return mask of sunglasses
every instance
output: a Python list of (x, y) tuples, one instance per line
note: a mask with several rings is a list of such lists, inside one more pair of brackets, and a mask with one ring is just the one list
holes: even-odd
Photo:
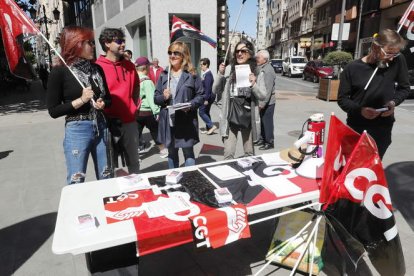
[(238, 54), (240, 53), (245, 54), (249, 53), (249, 50), (243, 49), (239, 49), (241, 50), (235, 50), (235, 53)]
[(179, 57), (183, 55), (181, 52), (175, 51), (168, 51), (168, 55), (170, 56), (175, 55), (173, 56), (178, 56)]
[(114, 39), (113, 42), (118, 43), (116, 44), (120, 45), (124, 43), (125, 43), (125, 39)]
[(400, 52), (396, 53), (389, 53), (385, 52), (385, 51), (381, 46), (380, 48), (385, 57), (390, 57), (394, 58), (399, 56), (401, 54)]

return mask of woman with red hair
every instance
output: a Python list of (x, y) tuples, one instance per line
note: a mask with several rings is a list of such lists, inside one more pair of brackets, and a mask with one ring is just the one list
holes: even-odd
[[(88, 158), (92, 155), (97, 179), (104, 179), (112, 177), (112, 169), (109, 165), (109, 158), (107, 153), (108, 131), (103, 109), (111, 104), (111, 100), (104, 75), (101, 68), (92, 62), (94, 55), (94, 39), (93, 31), (86, 28), (73, 26), (64, 28), (60, 39), (61, 55), (65, 61), (66, 65), (61, 61), (54, 67), (50, 74), (47, 92), (47, 105), (50, 116), (54, 119), (65, 115), (65, 135), (63, 145), (67, 168), (67, 184), (81, 183), (85, 181)], [(79, 81), (83, 83), (84, 88), (80, 85)]]

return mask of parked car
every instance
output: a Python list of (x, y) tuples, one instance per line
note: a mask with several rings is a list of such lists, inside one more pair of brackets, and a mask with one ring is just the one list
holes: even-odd
[(292, 56), (290, 57), (286, 57), (282, 65), (282, 75), (283, 75), (287, 74), (290, 78), (291, 77), (295, 75), (302, 75), (303, 71), (304, 68), (306, 64), (306, 60), (304, 57), (298, 56)]
[(282, 73), (282, 66), (283, 60), (281, 59), (271, 59), (271, 64), (276, 74), (277, 73)]
[(303, 80), (307, 80), (308, 78), (310, 79), (315, 83), (319, 82), (320, 77), (321, 78), (325, 78), (332, 77), (334, 72), (333, 67), (329, 66), (327, 66), (320, 60), (317, 60), (313, 61), (309, 61), (306, 65), (303, 72)]

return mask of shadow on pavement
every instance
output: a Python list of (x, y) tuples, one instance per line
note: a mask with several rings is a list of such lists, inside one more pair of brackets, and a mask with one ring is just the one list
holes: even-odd
[(28, 219), (2, 229), (0, 229), (0, 259), (1, 275), (11, 275), (21, 267), (26, 261), (32, 257), (32, 256), (53, 233), (55, 226), (57, 214), (56, 212), (46, 214)]
[(414, 229), (414, 206), (413, 202), (414, 194), (414, 161), (406, 162), (399, 162), (388, 166), (385, 170), (387, 180), (392, 201), (394, 207), (399, 210), (402, 215), (406, 221), (410, 226), (413, 231)]
[(8, 150), (6, 151), (0, 152), (0, 160), (9, 156), (9, 154), (13, 152), (13, 150)]
[(33, 81), (27, 88), (15, 87), (7, 89), (2, 89), (0, 96), (0, 116), (16, 113), (30, 113), (46, 109), (46, 93), (42, 86), (40, 81)]

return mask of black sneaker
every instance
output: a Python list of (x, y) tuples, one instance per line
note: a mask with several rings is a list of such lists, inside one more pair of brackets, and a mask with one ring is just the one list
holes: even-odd
[(253, 145), (257, 146), (261, 146), (265, 145), (264, 141), (262, 139), (258, 139), (258, 140), (253, 141)]
[(274, 147), (274, 145), (272, 144), (266, 144), (268, 143), (264, 144), (263, 146), (259, 147), (259, 150), (267, 150), (275, 148)]

